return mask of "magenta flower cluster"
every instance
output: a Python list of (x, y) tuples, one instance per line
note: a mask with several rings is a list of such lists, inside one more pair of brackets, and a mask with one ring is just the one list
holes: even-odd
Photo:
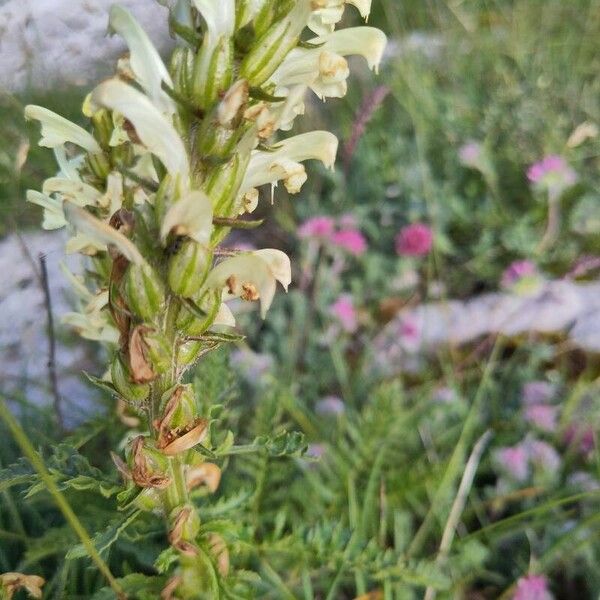
[(551, 192), (558, 194), (575, 184), (578, 178), (576, 172), (566, 161), (562, 156), (553, 154), (545, 157), (531, 166), (527, 172), (527, 177), (531, 183), (538, 187), (546, 189)]
[(513, 600), (553, 600), (553, 597), (548, 588), (548, 582), (545, 576), (539, 575), (528, 575), (518, 580), (515, 593), (513, 596)]
[(341, 217), (338, 223), (333, 217), (321, 215), (308, 219), (298, 228), (297, 233), (300, 238), (307, 239), (317, 239), (331, 244), (342, 249), (355, 256), (360, 256), (367, 250), (368, 246), (366, 238), (356, 226), (353, 219), (347, 216)]
[(330, 311), (340, 324), (343, 330), (348, 333), (354, 333), (358, 328), (358, 316), (351, 296), (345, 294), (338, 297), (338, 298), (330, 307)]
[(402, 256), (407, 256), (418, 257), (427, 255), (431, 250), (433, 242), (433, 234), (431, 228), (427, 225), (423, 223), (413, 223), (402, 228), (396, 236), (395, 241), (396, 252)]

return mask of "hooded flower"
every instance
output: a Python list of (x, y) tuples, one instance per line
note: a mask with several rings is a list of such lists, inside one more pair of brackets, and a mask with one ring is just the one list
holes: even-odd
[(274, 151), (263, 151), (257, 150), (252, 153), (240, 191), (242, 195), (254, 188), (267, 184), (275, 185), (281, 179), (290, 193), (297, 193), (306, 179), (306, 174), (302, 162), (307, 160), (314, 159), (320, 160), (327, 168), (333, 168), (337, 151), (338, 141), (334, 135), (326, 131), (315, 131), (287, 138), (279, 143)]
[(264, 249), (238, 255), (223, 261), (216, 266), (210, 273), (203, 289), (212, 289), (224, 292), (223, 301), (236, 297), (249, 301), (260, 300), (261, 308), (261, 316), (264, 318), (268, 309), (272, 303), (276, 288), (276, 282), (280, 283), (286, 291), (291, 281), (291, 268), (289, 258), (283, 252), (273, 249)]
[(157, 51), (143, 29), (126, 9), (114, 4), (110, 9), (109, 28), (125, 39), (129, 48), (130, 53), (128, 62), (135, 79), (160, 111), (169, 116), (175, 113), (176, 107), (173, 101), (162, 88), (163, 82), (172, 88), (173, 84), (169, 74)]
[(308, 23), (308, 27), (317, 34), (322, 35), (333, 31), (336, 25), (342, 18), (346, 4), (352, 4), (357, 8), (364, 19), (368, 18), (371, 8), (371, 0), (313, 0), (313, 10)]
[(79, 126), (73, 123), (61, 116), (45, 108), (34, 105), (28, 105), (25, 109), (25, 118), (31, 120), (38, 120), (41, 124), (41, 138), (38, 145), (51, 148), (59, 148), (68, 142), (72, 143), (91, 153), (101, 153), (102, 151), (99, 145), (92, 135)]
[(188, 185), (189, 175), (189, 164), (185, 145), (169, 119), (164, 116), (148, 97), (131, 86), (117, 79), (109, 79), (97, 87), (92, 94), (92, 100), (95, 105), (113, 110), (123, 115), (132, 124), (139, 139), (146, 149), (160, 159), (167, 170), (176, 180), (179, 175), (181, 185)]
[(280, 93), (294, 85), (308, 85), (320, 98), (333, 97), (343, 97), (347, 90), (346, 81), (350, 73), (345, 56), (360, 55), (365, 58), (370, 68), (377, 71), (387, 42), (386, 37), (380, 30), (369, 27), (357, 27), (326, 34), (308, 41), (315, 48), (296, 48), (289, 53), (281, 65), (272, 76), (271, 80), (277, 87)]

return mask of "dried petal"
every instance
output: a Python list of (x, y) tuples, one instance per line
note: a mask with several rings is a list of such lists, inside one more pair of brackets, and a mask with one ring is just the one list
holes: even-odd
[(201, 485), (206, 486), (213, 494), (217, 489), (219, 485), (221, 477), (221, 469), (215, 464), (206, 462), (193, 467), (189, 467), (186, 473), (186, 483), (188, 490), (190, 490)]

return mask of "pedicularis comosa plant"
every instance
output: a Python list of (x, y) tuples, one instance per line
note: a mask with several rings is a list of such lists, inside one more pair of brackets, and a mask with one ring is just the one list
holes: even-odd
[(333, 168), (338, 139), (326, 130), (285, 136), (304, 109), (304, 97), (311, 91), (321, 99), (344, 96), (349, 72), (346, 55), (362, 55), (373, 69), (378, 68), (386, 38), (379, 30), (364, 26), (335, 31), (348, 2), (367, 18), (371, 0), (182, 0), (168, 4), (170, 29), (177, 42), (167, 67), (140, 26), (125, 8), (112, 6), (108, 29), (125, 39), (130, 52), (118, 62), (116, 75), (95, 87), (82, 106), (90, 126), (85, 129), (40, 106), (27, 106), (25, 117), (41, 122), (41, 145), (53, 149), (59, 168), (58, 175), (45, 181), (41, 191), (28, 191), (28, 200), (44, 207), (44, 229), (69, 228), (68, 253), (82, 253), (90, 258), (85, 278), (67, 272), (81, 301), (82, 312), (69, 314), (66, 319), (83, 337), (101, 342), (110, 349), (111, 361), (104, 383), (119, 398), (120, 408), (135, 413), (137, 433), (128, 438), (124, 455), (112, 457), (126, 484), (121, 500), (163, 516), (170, 544), (169, 577), (162, 598), (216, 598), (222, 595), (229, 568), (227, 543), (217, 533), (205, 534), (194, 503), (219, 486), (221, 468), (206, 458), (223, 456), (232, 445), (231, 435), (218, 443), (212, 414), (202, 414), (201, 404), (183, 375), (202, 357), (220, 345), (235, 340), (235, 318), (227, 303), (233, 298), (259, 303), (263, 319), (273, 299), (278, 281), (285, 290), (291, 283), (290, 259), (279, 249), (235, 251), (221, 245), (232, 229), (256, 227), (261, 223), (245, 216), (256, 209), (264, 185), (269, 197), (280, 180), (290, 194), (299, 192), (307, 177), (303, 162), (314, 158)]

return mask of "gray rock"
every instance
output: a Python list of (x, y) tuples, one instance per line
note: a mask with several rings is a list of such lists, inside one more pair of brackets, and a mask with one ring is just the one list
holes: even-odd
[[(20, 91), (27, 88), (50, 88), (57, 85), (85, 85), (113, 72), (116, 60), (126, 49), (125, 44), (117, 35), (107, 39), (108, 10), (115, 0), (9, 0), (0, 7), (0, 87), (10, 91)], [(131, 10), (159, 49), (164, 52), (171, 44), (167, 24), (166, 9), (153, 0), (119, 0), (120, 4)]]
[(87, 414), (98, 410), (94, 406), (95, 391), (83, 380), (82, 370), (97, 371), (93, 345), (84, 343), (60, 323), (62, 315), (73, 309), (67, 282), (60, 269), (60, 262), (64, 260), (73, 269), (80, 272), (82, 267), (81, 258), (76, 256), (64, 257), (65, 236), (64, 232), (28, 233), (20, 239), (13, 234), (0, 242), (0, 271), (3, 285), (0, 291), (0, 390), (10, 398), (15, 398), (39, 405), (51, 404), (53, 400), (48, 371), (48, 352), (47, 314), (44, 294), (36, 271), (39, 267), (38, 257), (40, 253), (45, 253), (56, 334), (56, 367), (59, 391), (61, 396), (67, 423), (72, 424), (82, 421)]
[(579, 283), (568, 280), (558, 280), (545, 282), (535, 294), (525, 296), (502, 293), (485, 294), (467, 301), (451, 301), (426, 304), (399, 313), (373, 341), (373, 368), (387, 374), (396, 372), (417, 370), (422, 367), (424, 357), (443, 345), (458, 346), (470, 343), (484, 336), (499, 333), (508, 336), (515, 336), (529, 332), (542, 334), (561, 333), (569, 338), (570, 342), (588, 352), (600, 353), (600, 282)]

